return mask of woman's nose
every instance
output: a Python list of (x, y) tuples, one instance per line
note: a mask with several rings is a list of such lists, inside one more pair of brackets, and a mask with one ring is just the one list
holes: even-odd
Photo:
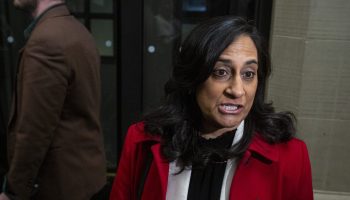
[(228, 82), (228, 84), (225, 91), (226, 93), (234, 98), (238, 98), (243, 96), (245, 94), (243, 82), (240, 76), (233, 76)]

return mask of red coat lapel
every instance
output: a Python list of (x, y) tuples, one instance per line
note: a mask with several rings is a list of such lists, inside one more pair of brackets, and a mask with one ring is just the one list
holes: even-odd
[(151, 149), (153, 156), (153, 162), (150, 169), (146, 183), (144, 187), (142, 199), (145, 200), (165, 200), (166, 196), (168, 177), (169, 169), (169, 165), (168, 161), (163, 158), (161, 154), (160, 146), (159, 142), (151, 147)]
[(163, 199), (165, 199), (167, 188), (168, 177), (169, 171), (169, 165), (168, 161), (164, 159), (160, 152), (160, 145), (159, 143), (151, 147), (151, 149), (153, 154), (156, 167), (157, 170), (159, 175), (161, 187), (161, 192)]
[(257, 134), (253, 139), (250, 145), (242, 158), (239, 162), (234, 175), (231, 186), (230, 191), (230, 199), (240, 200), (253, 199), (257, 199), (261, 200), (266, 199), (280, 199), (279, 196), (280, 194), (276, 191), (282, 191), (278, 189), (278, 179), (279, 175), (278, 166), (277, 162), (279, 158), (279, 152), (277, 148), (273, 145), (267, 143)]

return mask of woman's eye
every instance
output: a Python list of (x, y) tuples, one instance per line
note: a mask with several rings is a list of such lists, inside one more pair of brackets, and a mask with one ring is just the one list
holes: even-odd
[(253, 79), (255, 75), (255, 72), (251, 71), (248, 71), (243, 73), (243, 77), (246, 79)]
[(213, 75), (218, 77), (222, 77), (229, 76), (229, 72), (227, 70), (223, 69), (216, 69), (213, 71)]

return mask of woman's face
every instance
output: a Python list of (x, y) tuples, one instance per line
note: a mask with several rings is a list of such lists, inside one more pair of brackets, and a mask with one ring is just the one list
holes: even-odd
[(211, 74), (207, 80), (199, 86), (196, 92), (196, 99), (199, 107), (202, 113), (202, 126), (204, 132), (212, 132), (221, 129), (232, 129), (237, 128), (241, 121), (245, 119), (249, 112), (253, 104), (258, 82), (257, 74), (258, 68), (258, 61), (257, 50), (253, 42), (249, 36), (241, 35), (223, 51), (216, 63)]

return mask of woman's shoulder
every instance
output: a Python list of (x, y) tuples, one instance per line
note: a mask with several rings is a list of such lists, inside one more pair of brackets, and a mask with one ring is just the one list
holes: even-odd
[(133, 124), (129, 126), (126, 136), (125, 142), (137, 143), (149, 141), (159, 141), (159, 137), (157, 136), (152, 135), (144, 131), (144, 122), (142, 121)]
[(274, 143), (272, 144), (267, 141), (261, 133), (257, 132), (256, 132), (254, 137), (253, 138), (253, 142), (258, 142), (256, 143), (264, 144), (264, 146), (270, 146), (275, 148), (279, 148), (279, 149), (288, 151), (289, 150), (296, 148), (305, 148), (306, 146), (305, 142), (303, 140), (293, 136), (292, 138), (287, 141), (280, 142)]
[(289, 140), (285, 142), (278, 143), (277, 145), (282, 152), (299, 153), (297, 152), (303, 153), (303, 151), (307, 151), (307, 147), (305, 142), (298, 138), (294, 137)]
[(295, 137), (293, 137), (289, 140), (284, 142), (275, 143), (271, 143), (267, 142), (261, 134), (257, 133), (253, 138), (253, 139), (249, 147), (249, 149), (271, 160), (277, 161), (278, 160), (283, 162), (286, 161), (298, 160), (305, 156), (308, 157), (308, 152), (307, 147), (304, 141)]
[(278, 183), (283, 189), (283, 195), (282, 199), (285, 199), (287, 197), (293, 199), (312, 199), (312, 189), (311, 166), (310, 162), (306, 143), (300, 139), (294, 137), (287, 141), (273, 144), (268, 142), (260, 135), (255, 135), (252, 143), (250, 149), (253, 149), (255, 154), (254, 155), (258, 152), (259, 156), (254, 157), (261, 160), (266, 164), (262, 165), (255, 165), (260, 172), (264, 168), (273, 175), (275, 173), (278, 178)]
[(304, 170), (306, 166), (306, 168), (310, 168), (310, 164), (309, 155), (306, 143), (302, 140), (298, 138), (293, 137), (293, 138), (286, 142), (276, 144), (276, 146), (278, 150), (278, 159), (281, 166), (282, 167), (286, 169), (290, 169), (287, 171), (293, 171), (295, 172)]

